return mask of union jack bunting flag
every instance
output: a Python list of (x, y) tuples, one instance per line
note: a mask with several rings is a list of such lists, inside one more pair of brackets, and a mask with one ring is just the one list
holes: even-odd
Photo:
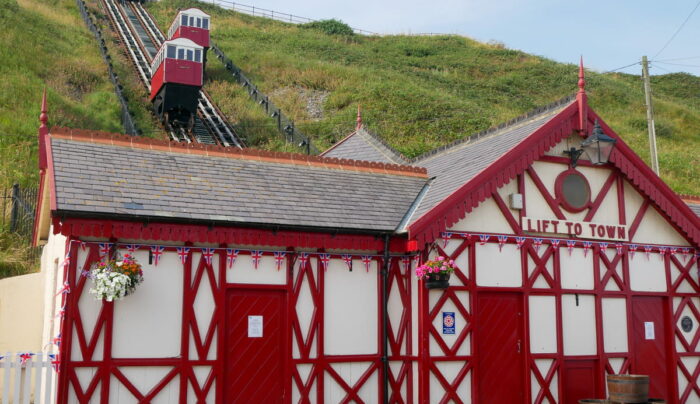
[(251, 259), (253, 263), (254, 269), (258, 269), (261, 260), (263, 255), (263, 251), (258, 250), (254, 250), (250, 252)]
[(190, 247), (177, 247), (176, 249), (179, 257), (183, 265), (185, 264), (189, 255), (190, 249)]
[(57, 296), (63, 294), (69, 294), (71, 291), (70, 285), (69, 285), (68, 281), (65, 281), (62, 288), (58, 291), (55, 296)]
[(402, 274), (408, 273), (410, 271), (411, 263), (411, 257), (407, 256), (405, 256), (401, 258), (401, 262), (403, 267)]
[(240, 250), (227, 248), (226, 251), (226, 259), (227, 267), (231, 269), (238, 255)]
[(629, 246), (628, 244), (628, 249), (630, 257), (630, 259), (633, 259), (634, 257), (634, 255), (638, 247), (636, 244), (630, 244)]
[(70, 251), (66, 253), (64, 260), (62, 263), (62, 266), (64, 270), (66, 269), (70, 266), (71, 260), (71, 256)]
[(133, 253), (141, 247), (140, 245), (136, 244), (128, 244), (125, 246), (128, 252)]
[(651, 259), (650, 258), (650, 255), (652, 251), (652, 246), (646, 245), (643, 247), (644, 249), (647, 260)]
[(303, 269), (306, 265), (309, 260), (309, 253), (301, 252), (303, 253), (299, 253), (298, 257), (299, 263), (299, 267)]
[(443, 244), (443, 248), (446, 248), (447, 245), (453, 234), (454, 233), (448, 232), (443, 232), (441, 236), (442, 236)]
[(349, 271), (352, 271), (353, 261), (353, 256), (349, 254), (342, 254), (341, 257), (344, 262), (346, 265)]
[(566, 243), (569, 255), (570, 257), (576, 244), (576, 241), (574, 240), (567, 240)]
[(279, 271), (281, 268), (285, 260), (286, 252), (279, 251), (273, 253), (274, 258), (277, 271)]
[(561, 240), (557, 239), (550, 239), (549, 241), (550, 243), (555, 249), (559, 247)]
[(543, 241), (543, 239), (539, 238), (534, 238), (533, 241), (533, 245), (536, 252), (537, 253), (539, 253), (539, 250), (542, 245)]
[(108, 257), (110, 253), (113, 243), (99, 243), (99, 253), (100, 257)]
[(678, 247), (669, 247), (669, 252), (671, 255), (675, 255), (677, 253), (678, 249)]
[(686, 260), (690, 253), (690, 249), (688, 248), (682, 248), (681, 251), (681, 253)]
[(60, 361), (57, 355), (49, 352), (48, 357), (51, 361), (52, 366), (55, 372), (59, 373)]
[(526, 237), (517, 236), (515, 237), (517, 249), (521, 249), (523, 246), (526, 240)]
[(661, 259), (663, 260), (664, 256), (667, 252), (667, 247), (660, 246), (659, 245), (658, 250), (660, 254)]
[(366, 270), (366, 272), (369, 272), (370, 267), (372, 260), (373, 260), (371, 256), (365, 255), (364, 254), (361, 258)]
[(505, 245), (508, 239), (508, 236), (500, 235), (496, 237), (498, 238), (499, 253), (501, 251), (502, 251), (503, 246)]
[(413, 257), (414, 263), (416, 267), (420, 265), (421, 261), (421, 254), (417, 254)]
[(202, 256), (205, 260), (206, 264), (211, 265), (215, 251), (215, 249), (213, 248), (201, 248)]
[(166, 247), (162, 246), (151, 246), (150, 248), (150, 252), (152, 259), (153, 257), (153, 262), (154, 266), (157, 266), (162, 255)]
[(586, 257), (588, 252), (591, 248), (592, 247), (592, 243), (588, 241), (584, 241), (583, 244), (584, 257)]
[(23, 352), (25, 353), (19, 353), (18, 356), (21, 365), (25, 365), (29, 359), (30, 359), (36, 354), (28, 352)]
[(605, 252), (607, 250), (609, 243), (605, 242), (604, 242), (599, 243), (599, 244), (601, 251)]
[(61, 341), (61, 333), (60, 333), (55, 337), (50, 340), (51, 344), (55, 345), (58, 347), (60, 347)]
[(58, 314), (54, 317), (60, 317), (62, 319), (65, 315), (66, 310), (64, 305), (59, 309)]
[(480, 245), (485, 245), (488, 240), (490, 239), (490, 235), (479, 235), (480, 243)]
[(327, 271), (331, 256), (331, 254), (324, 253), (320, 253), (322, 254), (319, 254), (319, 260), (325, 272), (326, 271)]
[(621, 255), (623, 251), (623, 244), (621, 243), (616, 243), (615, 246), (617, 254), (617, 255)]

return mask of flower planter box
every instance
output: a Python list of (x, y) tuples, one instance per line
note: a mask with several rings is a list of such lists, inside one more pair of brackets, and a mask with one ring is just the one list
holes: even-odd
[(451, 274), (450, 272), (439, 272), (435, 273), (428, 273), (425, 278), (425, 287), (429, 289), (445, 289), (449, 287), (449, 281)]

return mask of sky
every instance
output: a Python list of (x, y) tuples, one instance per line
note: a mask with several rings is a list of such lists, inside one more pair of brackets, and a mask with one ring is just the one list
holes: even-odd
[(640, 57), (647, 55), (651, 62), (651, 74), (664, 74), (681, 71), (700, 76), (700, 6), (694, 13), (673, 40), (664, 48), (666, 44), (700, 2), (700, 0), (493, 0), (437, 0), (429, 1), (407, 0), (355, 0), (351, 1), (301, 0), (292, 3), (287, 0), (248, 0), (246, 4), (314, 19), (340, 19), (353, 27), (382, 34), (403, 33), (446, 33), (463, 35), (483, 42), (496, 41), (511, 49), (516, 49), (566, 63), (577, 63), (582, 54), (586, 68), (602, 72), (633, 64), (618, 71), (641, 75)]

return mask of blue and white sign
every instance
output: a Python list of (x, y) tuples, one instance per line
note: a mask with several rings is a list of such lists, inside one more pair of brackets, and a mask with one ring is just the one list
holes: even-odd
[(453, 312), (442, 312), (443, 320), (443, 329), (442, 333), (445, 334), (455, 334), (455, 313)]

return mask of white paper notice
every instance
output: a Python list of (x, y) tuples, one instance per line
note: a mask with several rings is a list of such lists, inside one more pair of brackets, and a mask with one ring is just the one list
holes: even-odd
[(263, 335), (263, 316), (248, 316), (248, 338), (261, 338)]
[(655, 338), (654, 323), (652, 322), (646, 322), (644, 323), (645, 331), (645, 339), (648, 340), (654, 340)]

